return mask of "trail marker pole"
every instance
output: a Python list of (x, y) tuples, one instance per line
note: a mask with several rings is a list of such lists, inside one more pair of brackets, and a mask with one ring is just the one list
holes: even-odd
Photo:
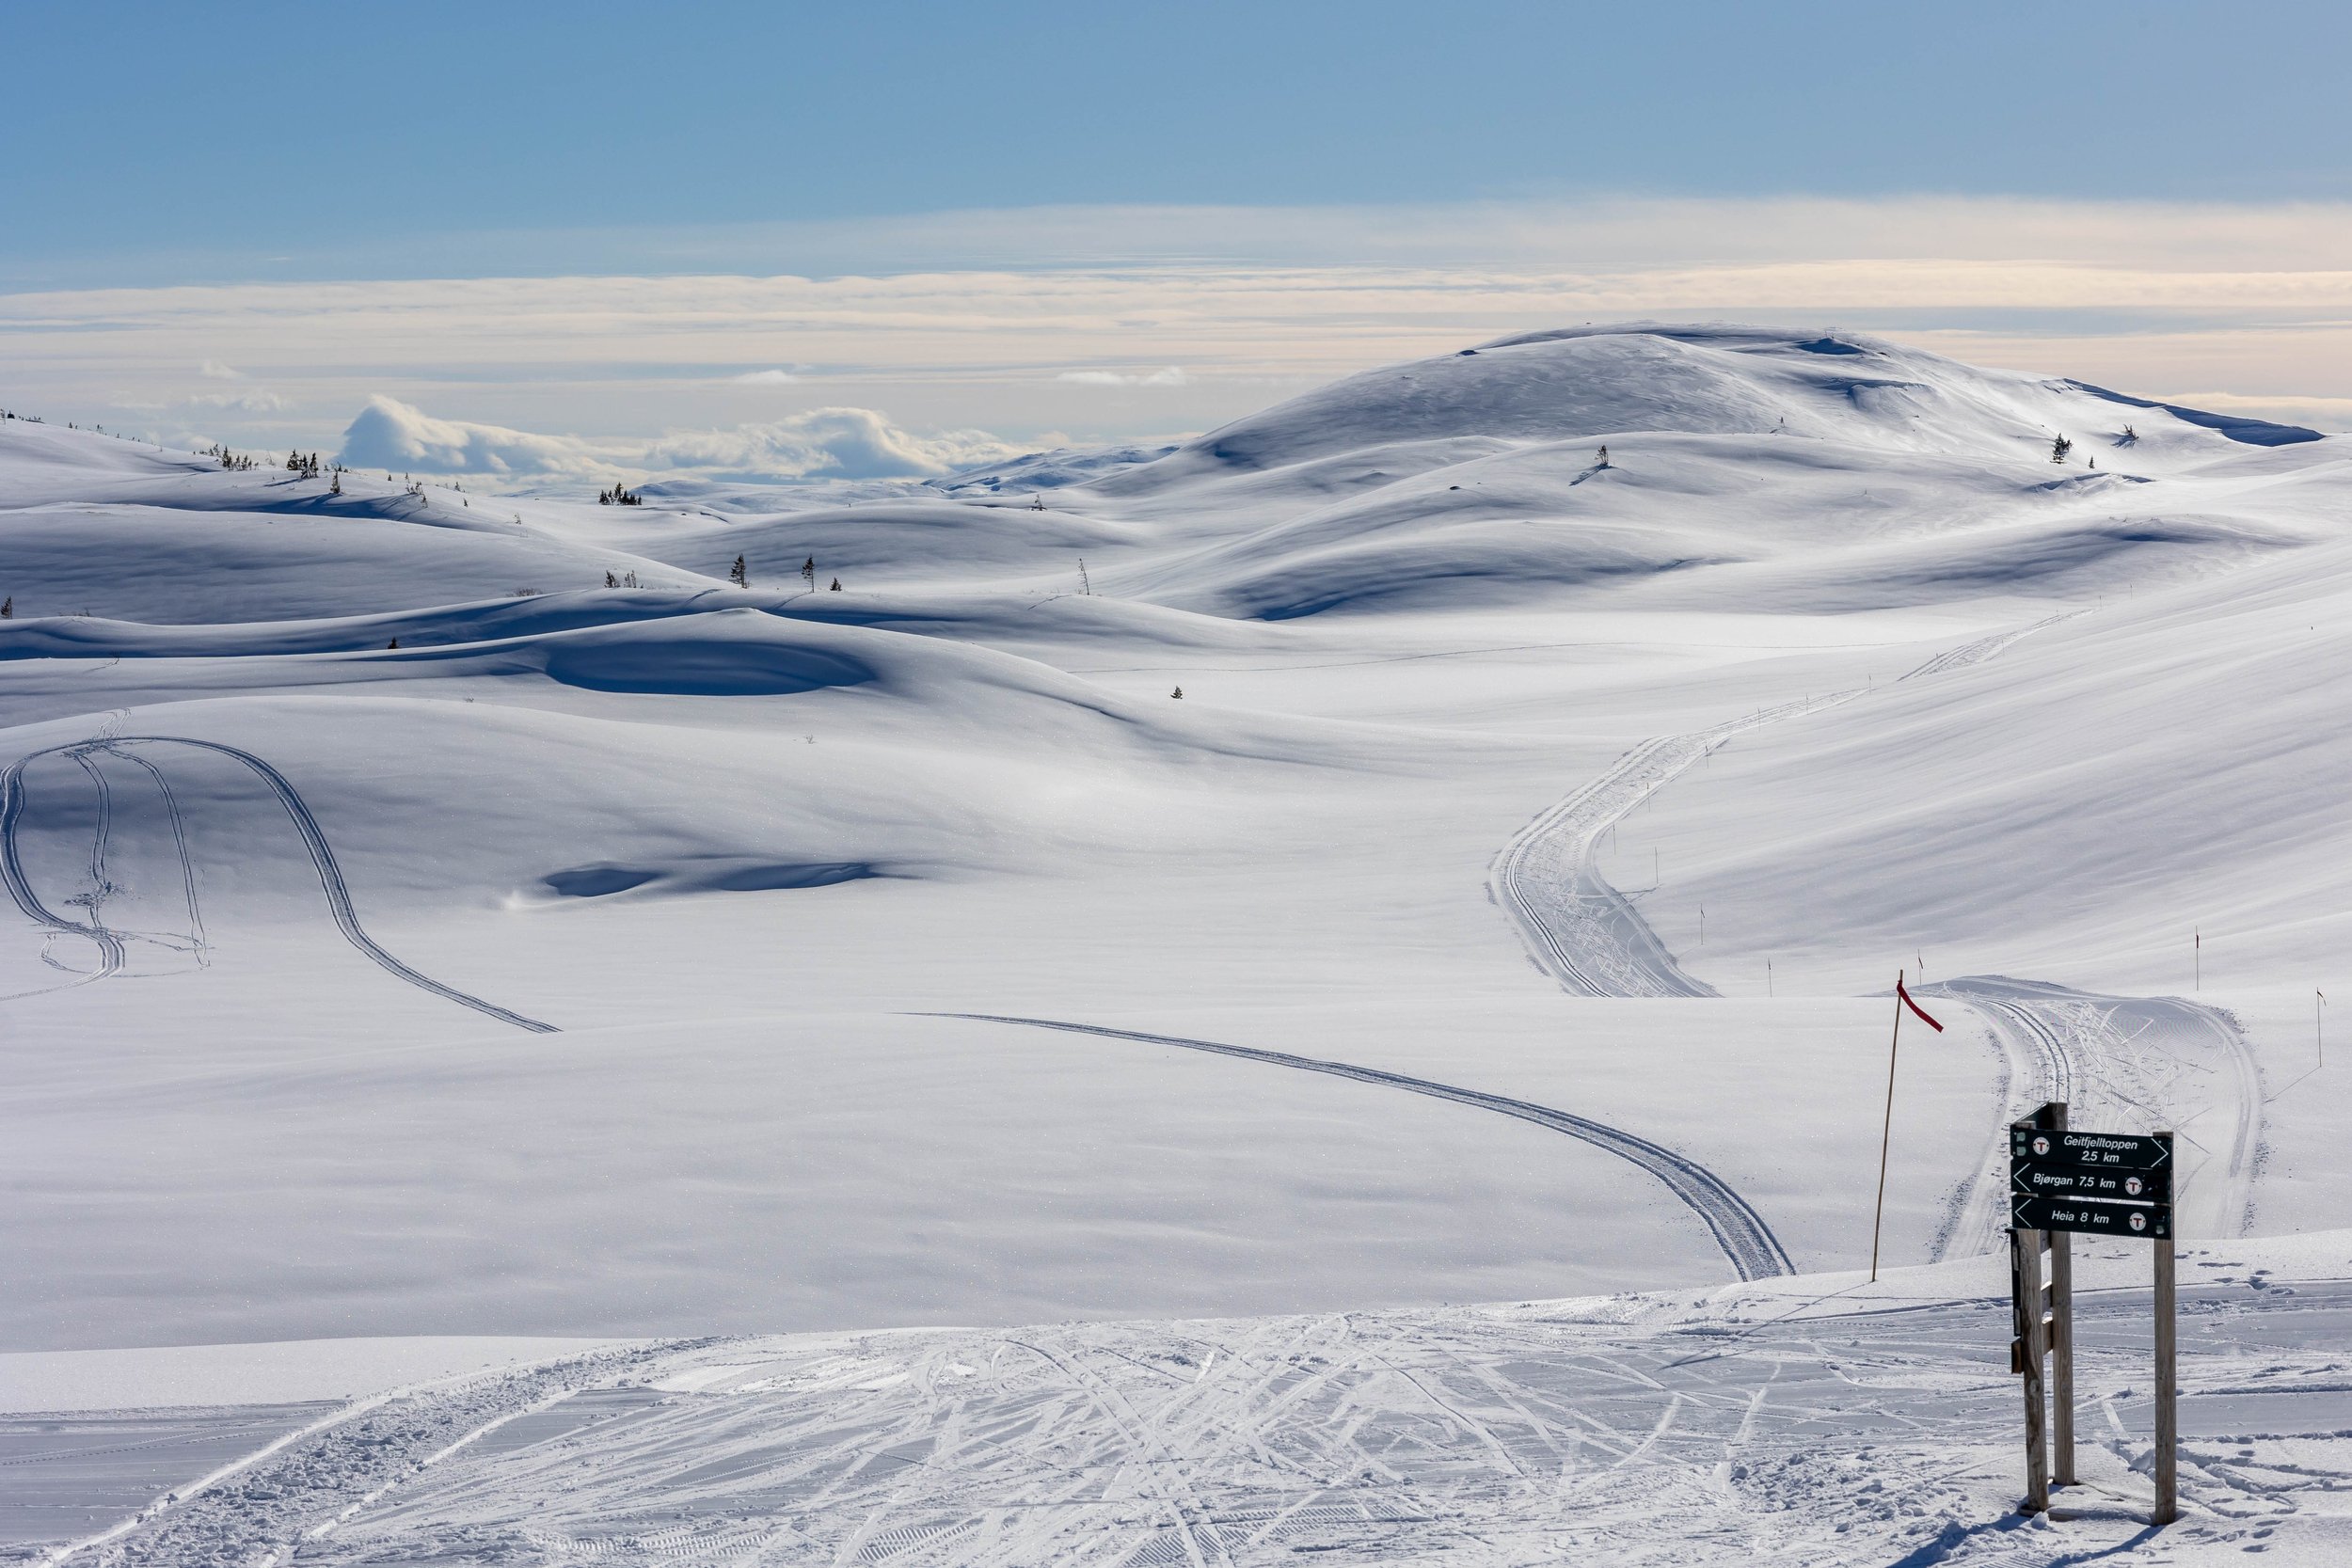
[(2177, 1383), (2176, 1261), (2173, 1241), (2168, 1236), (2156, 1242), (2153, 1265), (2155, 1392), (2155, 1449), (2154, 1461), (2155, 1502), (2152, 1522), (2160, 1526), (2174, 1522), (2178, 1516), (2177, 1483)]
[(1891, 1112), (1903, 1006), (1900, 993), (1903, 973), (1899, 968), (1898, 986), (1893, 1030), (1890, 1041), (1890, 1056), (1884, 1117), (1883, 1123), (1882, 1157), (1874, 1215), (1870, 1280), (1875, 1283), (1878, 1271), (1884, 1190), (1891, 1133)]
[[(2050, 1304), (2048, 1344), (2051, 1355), (2052, 1438), (2052, 1483), (2060, 1486), (2075, 1484), (2074, 1335), (2073, 1331), (2071, 1233), (2058, 1229), (2042, 1231), (2049, 1256), (2048, 1293)], [(2045, 1107), (2044, 1117), (2048, 1126), (2063, 1132), (2068, 1126), (2068, 1106), (2063, 1102), (2051, 1102)]]
[(2042, 1362), (2045, 1350), (2045, 1323), (2042, 1307), (2041, 1256), (2044, 1239), (2042, 1231), (2019, 1227), (2011, 1232), (2015, 1297), (2021, 1307), (2023, 1353), (2022, 1358), (2027, 1485), (2022, 1513), (2046, 1513), (2050, 1502)]

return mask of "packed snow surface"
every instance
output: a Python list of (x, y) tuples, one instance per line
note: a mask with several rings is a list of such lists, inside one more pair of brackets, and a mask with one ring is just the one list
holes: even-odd
[[(87, 1394), (1, 1391), (13, 1550), (152, 1561), (451, 1560), (916, 1562), (1401, 1560), (1991, 1562), (2345, 1554), (2343, 1377), (2352, 1099), (2321, 1055), (2351, 921), (2351, 470), (2341, 441), (1832, 333), (1661, 325), (1528, 333), (1345, 380), (1169, 449), (1045, 452), (930, 484), (647, 486), (644, 506), (218, 463), (28, 420), (0, 420), (0, 1011), (10, 1094), (0, 1098), (0, 1376)], [(2100, 1262), (2085, 1409), (2100, 1450), (2071, 1516), (2019, 1526), (2003, 1290), (2006, 1121), (2055, 1098), (2084, 1126), (2181, 1133), (2187, 1523), (2144, 1535), (2144, 1253)], [(86, 1386), (41, 1355), (318, 1340), (472, 1351), (328, 1350), (236, 1373), (124, 1359)], [(1896, 970), (1946, 1029), (1909, 1024), (1898, 1060), (1880, 1289), (1867, 1271)]]

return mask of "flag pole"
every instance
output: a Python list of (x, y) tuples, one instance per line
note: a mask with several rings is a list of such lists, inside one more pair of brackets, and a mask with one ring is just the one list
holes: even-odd
[(1903, 1006), (1901, 995), (1903, 972), (1899, 969), (1893, 1029), (1890, 1040), (1889, 1069), (1884, 1117), (1883, 1123), (1882, 1156), (1874, 1214), (1870, 1281), (1875, 1282), (1878, 1271), (1884, 1190), (1891, 1136), (1891, 1112), (1896, 1072), (1896, 1064)]

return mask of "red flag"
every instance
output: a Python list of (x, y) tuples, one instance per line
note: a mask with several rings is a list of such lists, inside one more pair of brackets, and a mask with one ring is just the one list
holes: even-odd
[(1935, 1019), (1924, 1010), (1911, 995), (1899, 976), (1898, 987), (1899, 999), (1915, 1014), (1937, 1032), (1944, 1032), (1944, 1026)]

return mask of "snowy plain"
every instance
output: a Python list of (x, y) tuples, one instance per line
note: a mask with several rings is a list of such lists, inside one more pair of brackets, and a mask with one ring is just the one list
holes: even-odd
[[(2043, 1561), (2106, 1549), (2161, 1561), (2262, 1547), (2316, 1563), (2352, 1547), (2341, 1353), (2352, 1287), (2352, 1066), (2321, 1067), (2316, 994), (2339, 984), (2352, 875), (2340, 695), (2352, 673), (2352, 468), (2342, 438), (2185, 412), (1848, 336), (1661, 326), (1537, 333), (1351, 378), (1161, 452), (1054, 458), (854, 495), (674, 480), (630, 508), (555, 486), (490, 495), (363, 472), (307, 480), (24, 421), (0, 422), (0, 862), (15, 912), (0, 941), (3, 1348), (25, 1354), (463, 1336), (633, 1341), (403, 1395), (347, 1417), (291, 1371), (205, 1405), (280, 1411), (275, 1479), (176, 1502), (86, 1552), (156, 1562), (262, 1557), (943, 1562), (1361, 1560)], [(2000, 1129), (2050, 1097), (2089, 1125), (2183, 1132), (2182, 1230), (2217, 1276), (2191, 1337), (2190, 1435), (2249, 1439), (2188, 1468), (2184, 1526), (2144, 1537), (2145, 1362), (2102, 1348), (2103, 1500), (2014, 1529)], [(1895, 968), (1949, 1028), (1906, 1035), (1880, 1291), (1863, 1290)], [(508, 1423), (407, 1481), (381, 1463), (441, 1451), (351, 1435), (396, 1407), (441, 1440)], [(1774, 1327), (1826, 1313), (1903, 1399), (1848, 1405), (1845, 1340)], [(71, 1415), (183, 1405), (128, 1361)], [(2145, 1323), (2122, 1260), (2099, 1331), (2122, 1347)], [(1740, 1369), (1686, 1387), (1665, 1372), (1726, 1336)], [(697, 1453), (742, 1487), (646, 1492)], [(1622, 1410), (1598, 1394), (1549, 1364), (1613, 1367)], [(54, 1555), (55, 1498), (12, 1549)], [(2259, 1420), (2223, 1396), (2260, 1374)]]

